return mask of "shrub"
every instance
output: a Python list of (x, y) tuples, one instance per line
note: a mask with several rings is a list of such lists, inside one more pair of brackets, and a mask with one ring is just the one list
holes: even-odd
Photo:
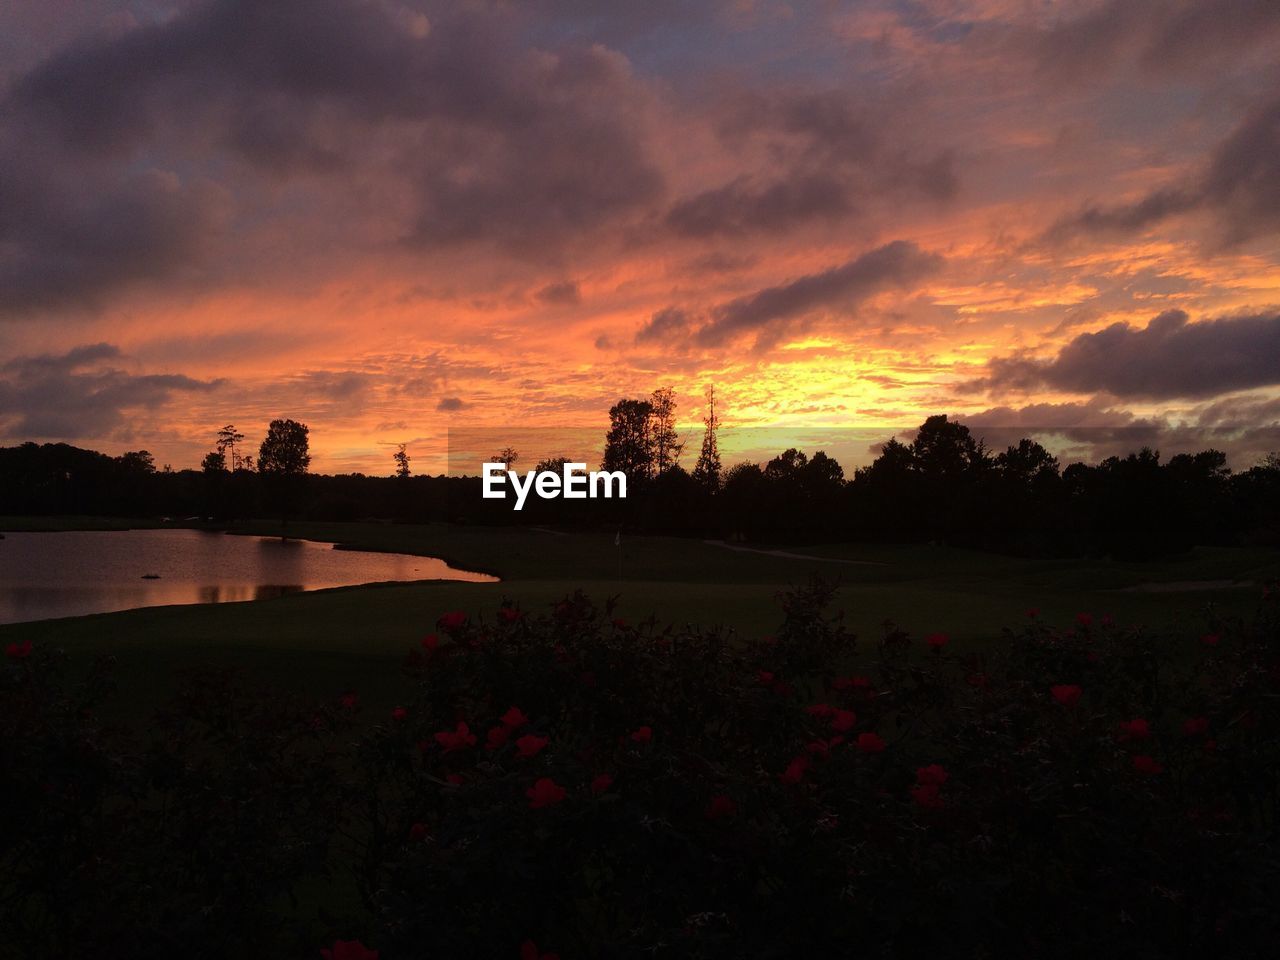
[[(539, 616), (506, 605), (492, 620), (448, 613), (406, 664), (409, 689), (383, 723), (357, 724), (354, 695), (322, 710), (303, 710), (221, 678), (199, 678), (144, 739), (110, 736), (86, 709), (101, 679), (63, 693), (43, 652), (10, 659), (3, 680), (3, 914), (19, 956), (80, 955), (108, 935), (131, 956), (319, 955), (402, 957), (781, 957), (857, 953), (884, 956), (1264, 955), (1280, 931), (1271, 901), (1277, 882), (1279, 624), (1274, 595), (1251, 622), (1212, 621), (1205, 640), (1156, 637), (1085, 616), (1060, 631), (1035, 618), (978, 647), (911, 637), (891, 625), (864, 651), (828, 611), (833, 588), (818, 582), (781, 597), (784, 619), (775, 636), (749, 641), (720, 631), (627, 624), (579, 593)], [(320, 888), (325, 910), (302, 910), (290, 900)]]

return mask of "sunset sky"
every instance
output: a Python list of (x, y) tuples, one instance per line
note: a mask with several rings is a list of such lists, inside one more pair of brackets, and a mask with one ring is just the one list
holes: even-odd
[(613, 401), (671, 385), (691, 428), (703, 414), (703, 388), (715, 384), (727, 425), (895, 432), (941, 412), (1005, 435), (1039, 430), (1072, 440), (1086, 459), (1148, 442), (1168, 454), (1215, 444), (1241, 469), (1280, 445), (1280, 4), (1270, 0), (726, 2), (535, 0), (520, 2), (13, 0), (0, 6), (0, 443), (61, 440), (114, 453), (144, 447), (175, 468), (196, 466), (222, 424), (236, 423), (256, 446), (270, 418), (288, 415), (311, 425), (315, 470), (390, 473), (395, 444), (408, 443), (417, 470), (441, 469), (449, 427), (604, 426)]

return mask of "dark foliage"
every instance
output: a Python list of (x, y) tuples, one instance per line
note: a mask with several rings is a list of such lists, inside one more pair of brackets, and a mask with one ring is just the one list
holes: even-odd
[[(481, 524), (547, 524), (696, 537), (718, 537), (778, 543), (837, 541), (936, 542), (1025, 555), (1100, 555), (1137, 560), (1178, 552), (1196, 545), (1280, 544), (1280, 465), (1272, 461), (1233, 475), (1219, 450), (1177, 455), (1166, 461), (1149, 449), (1091, 466), (1077, 462), (1064, 468), (1038, 443), (1027, 439), (994, 456), (959, 423), (931, 416), (910, 445), (890, 439), (874, 462), (846, 479), (839, 464), (822, 452), (785, 451), (764, 465), (738, 464), (709, 484), (675, 466), (655, 473), (648, 466), (631, 474), (627, 500), (542, 500), (531, 496), (519, 513), (509, 500), (483, 500), (478, 477), (310, 475), (234, 470), (156, 472), (136, 455), (114, 458), (60, 444), (0, 448), (0, 514), (88, 514), (211, 518), (216, 524), (275, 512), (299, 519), (350, 521), (375, 518), (412, 522), (446, 521)], [(625, 416), (614, 416), (612, 467), (643, 462), (651, 445), (647, 401), (626, 401)]]
[(1211, 622), (1202, 636), (1151, 636), (1082, 614), (1069, 630), (1030, 620), (970, 653), (956, 653), (943, 633), (915, 640), (891, 626), (864, 650), (827, 611), (832, 588), (819, 582), (781, 597), (785, 617), (776, 635), (759, 639), (620, 621), (577, 594), (540, 616), (504, 605), (492, 620), (449, 612), (408, 659), (403, 703), (383, 719), (365, 717), (353, 691), (311, 710), (217, 676), (198, 676), (144, 733), (110, 731), (97, 718), (106, 665), (77, 686), (59, 682), (57, 651), (11, 645), (0, 676), (0, 957), (317, 956), (320, 945), (345, 943), (333, 956), (407, 957), (780, 957), (860, 954), (884, 957), (1270, 956), (1280, 927), (1275, 909), (1280, 778), (1280, 597), (1270, 592), (1254, 620)]

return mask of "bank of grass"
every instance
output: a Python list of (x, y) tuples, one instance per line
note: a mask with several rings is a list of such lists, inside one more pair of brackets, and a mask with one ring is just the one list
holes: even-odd
[(107, 530), (152, 529), (164, 526), (165, 522), (157, 518), (122, 518), (81, 515), (68, 515), (64, 516), (0, 516), (0, 532), (59, 532), (85, 530)]
[[(348, 548), (438, 556), (456, 567), (496, 573), (500, 583), (425, 582), (342, 588), (248, 603), (167, 607), (0, 627), (0, 643), (26, 640), (63, 646), (76, 655), (115, 655), (123, 699), (142, 710), (171, 690), (174, 672), (196, 665), (233, 665), (305, 696), (329, 696), (354, 688), (371, 704), (386, 705), (400, 694), (394, 667), (447, 609), (490, 617), (504, 599), (539, 610), (580, 588), (598, 601), (618, 597), (617, 615), (636, 623), (654, 615), (660, 622), (722, 628), (753, 638), (771, 632), (779, 620), (776, 594), (815, 575), (840, 579), (837, 603), (854, 633), (875, 639), (889, 619), (915, 635), (946, 631), (960, 649), (983, 644), (1004, 626), (1021, 624), (1032, 607), (1047, 621), (1066, 624), (1083, 611), (1176, 634), (1199, 632), (1211, 616), (1243, 616), (1254, 610), (1262, 582), (1280, 577), (1280, 557), (1275, 550), (1201, 548), (1181, 557), (1141, 564), (1096, 560), (1026, 560), (945, 547), (850, 544), (787, 548), (788, 556), (686, 539), (624, 535), (618, 548), (612, 532), (582, 533), (520, 528), (294, 522), (287, 533)], [(278, 536), (278, 522), (240, 524), (235, 533)], [(70, 529), (71, 519), (61, 517), (58, 526), (33, 522), (25, 529)], [(1181, 585), (1170, 593), (1140, 589), (1155, 582)]]

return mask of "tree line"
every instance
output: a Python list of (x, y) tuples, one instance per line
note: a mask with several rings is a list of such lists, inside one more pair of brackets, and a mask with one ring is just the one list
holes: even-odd
[[(223, 524), (256, 517), (492, 524), (550, 524), (771, 543), (858, 541), (953, 544), (1027, 555), (1105, 555), (1136, 558), (1169, 554), (1196, 544), (1280, 543), (1280, 459), (1274, 455), (1242, 472), (1232, 473), (1222, 452), (1210, 450), (1168, 458), (1148, 448), (1093, 464), (1063, 465), (1041, 444), (1028, 438), (995, 453), (963, 423), (939, 415), (927, 418), (909, 443), (889, 438), (873, 462), (847, 476), (839, 463), (822, 451), (785, 450), (766, 462), (722, 466), (719, 444), (720, 415), (714, 391), (708, 391), (700, 450), (690, 470), (680, 463), (687, 442), (677, 430), (675, 394), (665, 387), (646, 398), (621, 399), (611, 407), (601, 466), (626, 471), (632, 481), (626, 501), (532, 501), (517, 515), (505, 501), (483, 501), (478, 477), (414, 476), (406, 446), (396, 448), (393, 476), (310, 475), (309, 429), (295, 420), (274, 420), (255, 456), (244, 449), (245, 436), (231, 424), (221, 429), (200, 471), (159, 469), (145, 449), (114, 457), (64, 444), (28, 444), (0, 449), (0, 514), (158, 516)], [(509, 446), (493, 456), (511, 467), (520, 456)], [(559, 470), (566, 457), (549, 457), (537, 468)]]

